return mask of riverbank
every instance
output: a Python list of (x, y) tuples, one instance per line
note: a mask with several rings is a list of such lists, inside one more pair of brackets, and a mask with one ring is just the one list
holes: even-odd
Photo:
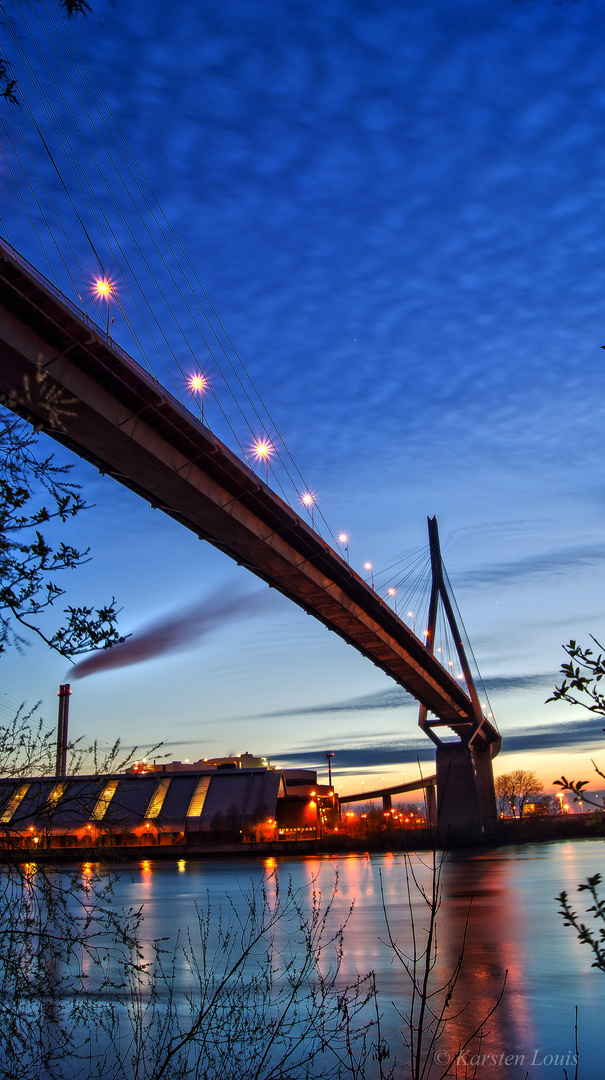
[[(12, 849), (4, 854), (4, 859), (21, 862), (72, 863), (99, 861), (117, 864), (139, 860), (172, 861), (186, 859), (257, 858), (304, 856), (321, 854), (376, 853), (392, 851), (414, 851), (431, 850), (434, 846), (434, 836), (429, 829), (372, 831), (362, 836), (350, 836), (343, 834), (328, 834), (320, 838), (273, 841), (246, 841), (230, 843), (157, 845), (148, 843), (134, 846), (112, 847), (102, 845), (64, 848), (31, 848)], [(605, 816), (591, 813), (558, 817), (534, 817), (501, 821), (494, 833), (486, 834), (483, 845), (473, 845), (477, 849), (503, 846), (542, 843), (563, 839), (605, 838)]]

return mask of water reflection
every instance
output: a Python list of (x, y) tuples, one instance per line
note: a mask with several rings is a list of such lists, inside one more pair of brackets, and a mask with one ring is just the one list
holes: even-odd
[[(443, 869), (443, 900), (438, 922), (436, 979), (445, 980), (458, 962), (469, 906), (472, 899), (464, 959), (449, 1013), (464, 1012), (452, 1021), (438, 1049), (451, 1055), (488, 1013), (499, 993), (504, 971), (510, 972), (503, 1003), (486, 1024), (481, 1053), (486, 1059), (477, 1074), (486, 1080), (522, 1080), (528, 1072), (531, 1080), (560, 1080), (562, 1069), (553, 1059), (563, 1060), (573, 1047), (574, 1004), (580, 1007), (581, 1076), (601, 1076), (600, 1020), (605, 996), (605, 977), (590, 968), (590, 958), (569, 930), (563, 928), (554, 897), (565, 887), (571, 894), (585, 877), (602, 869), (605, 847), (600, 841), (574, 841), (448, 858)], [(228, 899), (236, 910), (244, 910), (250, 887), (264, 885), (275, 898), (276, 876), (283, 893), (290, 878), (310, 911), (312, 882), (327, 900), (339, 875), (330, 924), (334, 928), (349, 918), (344, 938), (343, 981), (370, 970), (375, 970), (390, 1042), (403, 1058), (402, 1022), (391, 1002), (405, 1015), (410, 1003), (410, 983), (400, 962), (386, 944), (385, 909), (398, 947), (409, 957), (413, 949), (411, 913), (419, 930), (427, 925), (427, 909), (419, 893), (408, 889), (404, 857), (397, 854), (287, 859), (185, 862), (157, 862), (133, 863), (117, 882), (116, 897), (125, 907), (144, 905), (146, 938), (175, 938), (188, 926), (197, 934), (196, 906), (208, 899), (212, 910)], [(429, 889), (433, 874), (425, 857), (412, 856), (410, 867), (420, 888)], [(188, 971), (179, 967), (179, 988), (185, 993)], [(432, 1076), (444, 1073), (436, 1062)]]
[[(486, 1078), (501, 1076), (504, 1059), (524, 1057), (537, 1042), (530, 1012), (526, 1007), (527, 985), (525, 974), (527, 955), (521, 943), (525, 912), (511, 884), (506, 864), (500, 857), (480, 856), (446, 861), (443, 874), (443, 900), (436, 974), (444, 981), (460, 962), (460, 972), (449, 1009), (454, 1018), (447, 1024), (442, 1042), (451, 1059), (460, 1058), (460, 1047), (464, 1048), (463, 1059), (481, 1060), (481, 1075)], [(506, 988), (499, 1005), (498, 1000), (506, 975)]]

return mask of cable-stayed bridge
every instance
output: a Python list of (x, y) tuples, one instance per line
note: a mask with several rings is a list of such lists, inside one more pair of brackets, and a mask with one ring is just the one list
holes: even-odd
[[(327, 626), (374, 663), (420, 702), (420, 724), (437, 745), (437, 783), (441, 827), (476, 834), (493, 826), (496, 813), (490, 760), (500, 749), (501, 737), (479, 702), (444, 579), (435, 523), (431, 535), (432, 584), (427, 637), (423, 642), (333, 548), (219, 439), (59, 292), (20, 257), (7, 243), (0, 243), (0, 393), (5, 404), (48, 434), (230, 556)], [(465, 689), (432, 652), (438, 603), (445, 609), (464, 674)], [(438, 731), (448, 727), (455, 741), (445, 741)]]

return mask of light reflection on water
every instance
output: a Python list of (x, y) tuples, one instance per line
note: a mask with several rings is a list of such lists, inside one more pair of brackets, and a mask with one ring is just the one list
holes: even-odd
[[(470, 906), (464, 961), (451, 1011), (464, 1010), (451, 1024), (440, 1049), (452, 1049), (458, 1039), (480, 1024), (497, 998), (506, 970), (509, 976), (502, 1004), (487, 1023), (481, 1053), (487, 1057), (477, 1075), (505, 1080), (564, 1077), (561, 1064), (549, 1064), (549, 1055), (565, 1058), (574, 1048), (574, 1005), (579, 1005), (581, 1069), (583, 1080), (596, 1080), (602, 1076), (602, 1014), (605, 997), (605, 974), (590, 968), (591, 955), (562, 924), (554, 897), (564, 888), (581, 903), (576, 886), (590, 874), (603, 870), (605, 844), (590, 840), (537, 845), (447, 857), (443, 872), (443, 897), (438, 926), (438, 978), (447, 978), (459, 956)], [(229, 898), (237, 907), (251, 884), (258, 884), (275, 873), (283, 889), (290, 877), (295, 888), (308, 888), (313, 881), (327, 898), (338, 873), (334, 921), (343, 921), (354, 905), (345, 934), (344, 977), (374, 969), (386, 1015), (389, 1040), (401, 1048), (397, 1019), (389, 1003), (394, 1000), (404, 1012), (408, 989), (403, 971), (387, 946), (383, 897), (394, 937), (405, 952), (411, 949), (410, 917), (404, 858), (401, 854), (349, 856), (133, 863), (117, 884), (116, 899), (127, 906), (144, 904), (146, 937), (175, 937), (178, 931), (195, 923), (195, 906), (209, 898), (212, 905)], [(421, 885), (430, 888), (431, 872), (424, 855), (411, 863)], [(417, 929), (427, 925), (427, 910), (417, 893), (411, 899)]]

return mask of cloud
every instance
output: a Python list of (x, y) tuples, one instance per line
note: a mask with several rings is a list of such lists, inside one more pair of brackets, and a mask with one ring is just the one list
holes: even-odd
[(545, 579), (551, 580), (555, 575), (567, 575), (572, 568), (580, 569), (589, 568), (602, 564), (605, 560), (605, 552), (602, 545), (586, 543), (575, 547), (565, 547), (534, 553), (515, 560), (504, 561), (462, 572), (456, 575), (457, 589), (467, 587), (486, 586), (496, 584), (521, 585)]
[(500, 693), (512, 691), (529, 689), (535, 687), (553, 687), (558, 677), (556, 673), (545, 673), (547, 672), (529, 675), (503, 676), (496, 676), (488, 677), (482, 680), (485, 690), (488, 692)]
[(359, 711), (396, 709), (418, 705), (415, 699), (401, 687), (395, 686), (385, 690), (339, 702), (279, 710), (273, 712), (256, 714), (250, 719), (265, 718), (269, 719), (279, 717), (320, 715), (334, 713), (346, 713)]
[[(605, 718), (598, 717), (559, 722), (527, 728), (517, 728), (503, 733), (503, 750), (508, 753), (539, 751), (543, 753), (564, 750), (574, 751), (585, 750), (588, 754), (597, 752), (602, 748), (605, 754)], [(384, 743), (362, 746), (337, 746), (330, 743), (330, 749), (334, 751), (333, 768), (356, 771), (380, 767), (388, 768), (418, 758), (421, 762), (434, 761), (434, 747), (417, 731), (406, 738)], [(316, 742), (294, 752), (275, 755), (275, 760), (286, 767), (304, 767), (317, 768), (323, 765), (325, 751), (318, 749)]]
[(528, 751), (541, 751), (545, 753), (565, 749), (576, 751), (581, 749), (597, 751), (601, 748), (605, 751), (604, 717), (591, 717), (562, 722), (554, 721), (546, 725), (538, 725), (527, 728), (517, 728), (503, 733), (503, 747), (507, 752)]
[[(401, 687), (394, 686), (384, 690), (342, 701), (286, 709), (256, 714), (250, 719), (324, 715), (327, 714), (388, 710), (417, 707), (417, 701)], [(557, 675), (550, 673), (512, 676), (495, 676), (482, 679), (486, 692), (506, 692), (545, 686), (550, 687), (555, 683)]]

